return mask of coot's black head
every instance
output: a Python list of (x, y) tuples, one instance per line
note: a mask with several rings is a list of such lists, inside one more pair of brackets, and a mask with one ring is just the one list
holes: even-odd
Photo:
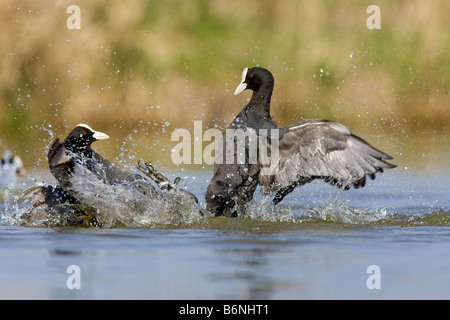
[(245, 68), (242, 74), (241, 82), (234, 92), (235, 96), (244, 90), (249, 89), (255, 91), (266, 90), (271, 92), (273, 88), (274, 84), (274, 80), (273, 76), (269, 70), (263, 68), (257, 67), (252, 68)]
[(91, 144), (98, 140), (104, 140), (109, 138), (109, 136), (101, 132), (95, 131), (89, 126), (85, 124), (79, 124), (76, 128), (71, 131), (64, 141), (64, 146), (67, 151), (76, 152), (83, 152), (86, 150), (91, 150)]

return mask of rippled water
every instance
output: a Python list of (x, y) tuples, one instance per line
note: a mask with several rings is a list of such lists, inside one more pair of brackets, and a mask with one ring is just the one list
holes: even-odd
[[(362, 189), (342, 192), (319, 181), (298, 189), (279, 207), (273, 207), (259, 194), (249, 208), (247, 217), (237, 219), (204, 217), (188, 214), (182, 219), (168, 220), (167, 211), (156, 220), (140, 220), (114, 228), (29, 227), (23, 225), (18, 216), (28, 205), (15, 199), (26, 186), (35, 185), (26, 179), (24, 186), (20, 181), (12, 190), (2, 189), (0, 228), (0, 298), (103, 299), (330, 299), (450, 298), (450, 278), (448, 271), (450, 264), (450, 173), (419, 174), (397, 170), (381, 175)], [(206, 173), (193, 172), (183, 176), (183, 181), (202, 201), (210, 176)], [(66, 272), (69, 265), (79, 266), (81, 289), (68, 289), (66, 281), (72, 275)], [(372, 273), (367, 273), (367, 267), (377, 265), (380, 271), (377, 279), (380, 289), (368, 289), (367, 282)], [(158, 207), (154, 205), (150, 214), (158, 215)]]

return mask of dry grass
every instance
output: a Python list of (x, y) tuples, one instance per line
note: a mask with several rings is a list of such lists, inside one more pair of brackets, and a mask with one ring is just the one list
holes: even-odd
[[(258, 65), (271, 68), (276, 80), (272, 113), (280, 125), (287, 125), (304, 117), (329, 118), (346, 124), (355, 132), (392, 154), (400, 164), (415, 164), (419, 167), (439, 167), (450, 158), (448, 119), (450, 104), (450, 31), (447, 14), (450, 8), (449, 1), (268, 1), (255, 0), (201, 1), (113, 1), (101, 2), (79, 1), (82, 19), (81, 30), (69, 30), (66, 26), (66, 9), (73, 1), (19, 1), (5, 0), (0, 3), (0, 130), (3, 145), (23, 155), (28, 166), (45, 166), (45, 148), (55, 136), (64, 136), (76, 123), (84, 122), (108, 133), (113, 139), (98, 147), (105, 154), (118, 160), (124, 155), (156, 160), (170, 168), (170, 133), (176, 128), (193, 128), (193, 120), (203, 120), (205, 130), (213, 125), (223, 129), (246, 103), (247, 93), (234, 97), (232, 93), (245, 66)], [(367, 30), (366, 25), (366, 8), (374, 3), (381, 7), (381, 30)]]

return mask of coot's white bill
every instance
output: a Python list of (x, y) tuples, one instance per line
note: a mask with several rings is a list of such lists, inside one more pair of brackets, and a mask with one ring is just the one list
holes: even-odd
[(241, 83), (239, 85), (236, 89), (234, 93), (234, 95), (236, 95), (240, 93), (247, 88), (247, 84), (245, 82), (247, 74), (248, 68), (245, 68), (242, 74)]

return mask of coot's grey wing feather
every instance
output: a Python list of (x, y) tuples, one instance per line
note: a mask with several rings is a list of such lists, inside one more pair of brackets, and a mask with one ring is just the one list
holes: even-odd
[(300, 122), (285, 129), (279, 142), (279, 165), (270, 179), (263, 179), (262, 183), (271, 191), (278, 191), (293, 185), (301, 185), (315, 179), (320, 178), (344, 188), (349, 188), (352, 184), (356, 187), (363, 187), (367, 175), (374, 179), (376, 173), (396, 166), (387, 162), (391, 157), (375, 148), (360, 138), (352, 134), (348, 128), (343, 125), (330, 121), (313, 119)]

